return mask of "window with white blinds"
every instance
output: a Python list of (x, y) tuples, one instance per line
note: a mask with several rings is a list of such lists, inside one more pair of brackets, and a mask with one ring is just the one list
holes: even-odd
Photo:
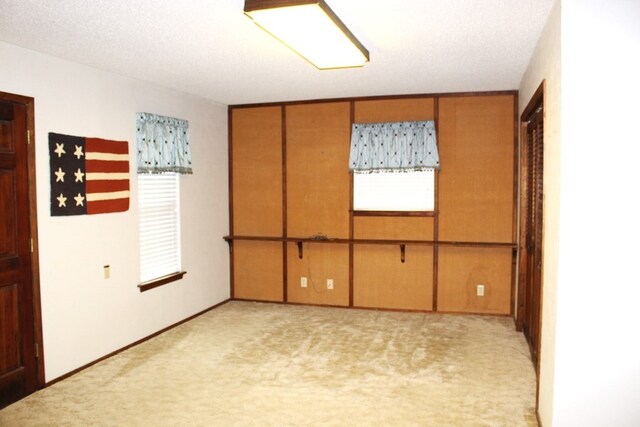
[(367, 211), (434, 211), (434, 169), (419, 171), (366, 173), (354, 173), (354, 210)]
[(138, 174), (138, 181), (139, 233), (140, 253), (140, 281), (145, 282), (181, 271), (180, 241), (179, 192), (179, 173), (165, 173), (163, 174)]

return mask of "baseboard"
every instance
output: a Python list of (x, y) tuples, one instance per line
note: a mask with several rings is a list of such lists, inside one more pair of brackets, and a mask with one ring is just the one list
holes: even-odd
[(136, 346), (165, 332), (191, 320), (227, 303), (232, 299), (227, 299), (186, 318), (149, 335), (126, 346), (112, 352), (84, 365), (65, 374), (50, 381), (45, 383), (44, 388), (48, 387), (54, 384), (70, 377), (100, 362), (110, 358), (126, 350)]
[(278, 301), (262, 300), (242, 298), (232, 298), (229, 300), (236, 301), (251, 302), (269, 304), (275, 304), (301, 306), (318, 307), (338, 308), (354, 310), (375, 311), (410, 313), (435, 314), (466, 315), (496, 317), (507, 318), (512, 316), (510, 314), (469, 312), (453, 311), (439, 311), (415, 309), (390, 308), (355, 306), (337, 305), (327, 304), (309, 303), (285, 301)]

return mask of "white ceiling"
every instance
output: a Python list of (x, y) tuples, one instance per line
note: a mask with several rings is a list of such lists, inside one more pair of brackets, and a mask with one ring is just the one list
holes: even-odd
[(363, 68), (319, 71), (253, 24), (243, 13), (244, 0), (0, 0), (0, 40), (23, 47), (190, 93), (224, 104), (234, 104), (360, 96), (517, 89), (544, 25), (554, 0), (325, 0), (370, 52), (371, 62)]

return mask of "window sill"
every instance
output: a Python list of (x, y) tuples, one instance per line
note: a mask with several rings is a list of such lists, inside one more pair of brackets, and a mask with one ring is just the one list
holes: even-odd
[(181, 271), (164, 276), (148, 281), (139, 284), (138, 287), (141, 293), (157, 287), (182, 279), (186, 272), (187, 271)]

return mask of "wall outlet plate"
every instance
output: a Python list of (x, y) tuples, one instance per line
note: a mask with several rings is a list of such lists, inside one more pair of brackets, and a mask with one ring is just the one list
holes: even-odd
[(300, 286), (303, 288), (307, 288), (307, 278), (305, 277), (301, 277), (300, 282)]
[(333, 288), (334, 284), (333, 279), (327, 279), (327, 289), (329, 290), (333, 290)]
[(103, 268), (104, 279), (109, 279), (110, 277), (110, 266), (108, 265), (104, 265)]
[(485, 294), (485, 285), (481, 284), (478, 284), (477, 287), (477, 296), (484, 296)]

